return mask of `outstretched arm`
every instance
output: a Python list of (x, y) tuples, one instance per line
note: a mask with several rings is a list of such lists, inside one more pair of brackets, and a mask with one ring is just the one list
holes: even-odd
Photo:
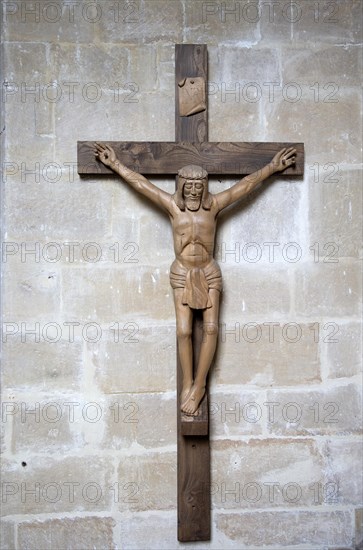
[(245, 177), (230, 188), (215, 195), (219, 211), (249, 194), (254, 189), (264, 180), (274, 173), (285, 169), (295, 163), (296, 149), (292, 148), (288, 149), (284, 148), (276, 154), (270, 163), (261, 169)]
[(110, 168), (119, 175), (135, 190), (149, 199), (154, 203), (168, 212), (170, 212), (171, 199), (172, 195), (158, 188), (142, 175), (129, 169), (117, 159), (116, 155), (112, 147), (98, 142), (96, 142), (95, 155), (97, 159)]

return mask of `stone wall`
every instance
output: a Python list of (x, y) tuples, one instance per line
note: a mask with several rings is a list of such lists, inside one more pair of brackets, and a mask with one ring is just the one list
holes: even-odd
[[(218, 355), (211, 380), (213, 538), (210, 543), (191, 544), (187, 548), (282, 549), (328, 550), (361, 548), (361, 528), (360, 275), (361, 200), (360, 151), (361, 0), (216, 1), (170, 0), (3, 1), (4, 77), (2, 96), (4, 154), (3, 313), (3, 516), (2, 549), (172, 549), (185, 546), (176, 541), (175, 321), (168, 272), (173, 257), (171, 232), (167, 218), (115, 178), (77, 177), (76, 140), (174, 140), (174, 43), (208, 43), (209, 57), (209, 140), (214, 141), (304, 141), (306, 150), (305, 178), (274, 178), (250, 198), (221, 217), (215, 252), (224, 274)], [(234, 180), (213, 178), (210, 185), (215, 192), (231, 184)], [(157, 184), (171, 192), (173, 180), (159, 178)]]

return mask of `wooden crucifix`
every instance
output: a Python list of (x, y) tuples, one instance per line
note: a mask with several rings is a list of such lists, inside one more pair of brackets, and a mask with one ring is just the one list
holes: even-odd
[[(176, 48), (176, 74), (175, 85), (176, 101), (175, 118), (176, 142), (78, 142), (78, 174), (83, 175), (117, 174), (133, 188), (156, 204), (169, 215), (173, 231), (175, 258), (170, 270), (170, 280), (173, 290), (176, 315), (178, 351), (177, 357), (178, 479), (178, 538), (181, 542), (210, 540), (210, 455), (207, 376), (211, 366), (217, 342), (219, 305), (222, 282), (220, 269), (213, 257), (216, 221), (219, 212), (234, 202), (244, 197), (270, 175), (278, 171), (282, 177), (303, 175), (304, 148), (302, 143), (276, 143), (208, 142), (207, 97), (207, 45), (179, 44)], [(217, 174), (243, 176), (234, 186), (214, 195), (208, 191), (208, 174)], [(168, 193), (155, 186), (143, 175), (177, 175), (175, 194)]]

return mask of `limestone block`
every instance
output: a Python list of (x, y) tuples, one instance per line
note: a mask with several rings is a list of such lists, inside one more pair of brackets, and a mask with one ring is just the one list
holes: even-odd
[[(145, 262), (147, 252), (140, 249), (140, 219), (142, 207), (138, 213), (135, 206), (138, 197), (129, 189), (125, 189), (116, 178), (97, 180), (93, 178), (75, 182), (68, 179), (72, 174), (62, 175), (62, 182), (56, 183), (43, 181), (39, 184), (34, 183), (28, 185), (29, 194), (22, 196), (19, 191), (23, 186), (16, 182), (9, 182), (6, 200), (5, 209), (8, 231), (7, 238), (2, 247), (3, 263), (11, 262), (22, 263), (31, 261), (31, 255), (26, 252), (33, 247), (37, 252), (34, 261), (45, 266), (56, 266), (71, 267), (82, 265), (93, 269), (102, 266), (116, 269), (123, 264), (131, 266)], [(119, 209), (124, 197), (123, 193), (127, 194), (122, 212)], [(48, 173), (49, 177), (56, 177), (56, 173)], [(12, 204), (16, 204), (16, 209), (12, 212)], [(77, 201), (77, 210), (73, 209)], [(29, 211), (27, 205), (32, 206)]]
[(186, 41), (192, 43), (200, 43), (217, 44), (231, 41), (256, 42), (259, 36), (258, 29), (258, 15), (254, 9), (249, 10), (243, 2), (195, 2), (188, 0), (185, 3), (185, 33)]
[(235, 317), (228, 314), (228, 308), (226, 308), (226, 318), (220, 324), (219, 341), (215, 365), (212, 376), (217, 384), (246, 384), (267, 387), (274, 385), (289, 386), (321, 382), (320, 366), (319, 345), (309, 324), (291, 322), (289, 318), (284, 322), (280, 320), (272, 321), (253, 321), (249, 318), (244, 318), (243, 313)]
[(36, 134), (40, 136), (54, 135), (55, 131), (54, 124), (54, 115), (55, 109), (53, 103), (49, 103), (42, 101), (34, 106), (35, 116), (34, 114), (35, 122), (35, 126)]
[[(208, 68), (208, 88), (210, 82), (219, 82), (222, 80), (223, 66), (218, 55), (220, 51), (220, 44), (210, 44), (209, 39), (207, 42)], [(211, 110), (209, 105), (209, 115), (211, 114)], [(210, 95), (210, 90), (208, 90), (208, 95)], [(213, 85), (212, 87), (213, 91)]]
[[(72, 86), (63, 83), (73, 83), (75, 92), (79, 86), (86, 86), (90, 83), (95, 83), (101, 88), (105, 90), (113, 90), (118, 88), (114, 85), (118, 82), (120, 87), (129, 80), (129, 74), (128, 70), (130, 50), (126, 47), (103, 44), (96, 44), (62, 43), (60, 44), (52, 44), (52, 54), (54, 66), (59, 83), (62, 83), (62, 89), (65, 94), (68, 87), (69, 91)], [(84, 96), (92, 96), (92, 90), (90, 86), (88, 90), (84, 87)]]
[(238, 82), (243, 85), (253, 82), (258, 84), (262, 88), (264, 82), (279, 82), (280, 77), (279, 72), (279, 62), (277, 53), (275, 49), (261, 48), (261, 49), (236, 46), (222, 46), (219, 50), (219, 56), (222, 69), (221, 76), (224, 83), (229, 84)]
[(346, 45), (348, 43), (359, 43), (361, 36), (361, 6), (359, 0), (338, 0), (331, 4), (314, 4), (313, 0), (306, 0), (298, 3), (300, 10), (296, 11), (296, 15), (292, 14), (293, 24), (293, 39), (300, 42), (314, 41), (318, 35), (320, 42)]
[(172, 43), (178, 43), (182, 42), (184, 21), (183, 17), (184, 13), (182, 0), (178, 0), (171, 2), (167, 0), (153, 0), (153, 2), (144, 2), (140, 10), (139, 26), (138, 30), (144, 42), (149, 42), (168, 41)]
[[(70, 396), (61, 399), (52, 395), (47, 398), (34, 394), (30, 397), (17, 394), (17, 400), (5, 402), (6, 412), (5, 418), (8, 423), (12, 422), (12, 452), (21, 453), (37, 452), (40, 446), (43, 453), (54, 454), (70, 452), (74, 446), (78, 446), (82, 438), (79, 430), (80, 422), (75, 412), (78, 408), (77, 414), (82, 418), (79, 412), (80, 407), (75, 406), (80, 404), (78, 397)], [(91, 415), (94, 411), (88, 408), (85, 413)], [(72, 414), (75, 417), (73, 421)]]
[(310, 241), (314, 249), (314, 261), (337, 262), (339, 257), (360, 257), (361, 251), (362, 220), (360, 213), (360, 207), (362, 200), (361, 174), (359, 170), (346, 171), (341, 169), (338, 164), (315, 163), (310, 174), (309, 194)]
[(16, 546), (15, 539), (15, 531), (14, 524), (10, 522), (8, 522), (3, 519), (1, 522), (1, 546), (2, 550), (15, 550)]
[[(122, 549), (126, 543), (129, 550), (139, 550), (142, 548), (148, 548), (148, 550), (160, 550), (181, 549), (185, 546), (176, 540), (177, 534), (177, 511), (175, 510), (159, 512), (159, 511), (129, 514), (121, 516), (121, 538), (120, 546)], [(212, 516), (212, 539), (207, 543), (209, 550), (231, 549), (240, 550), (241, 547), (238, 541), (233, 541), (225, 536), (221, 531), (216, 531), (214, 521), (214, 516)], [(201, 549), (205, 546), (205, 542), (192, 542), (187, 545), (193, 550)]]
[[(268, 43), (275, 42), (278, 44), (286, 44), (289, 48), (291, 41), (292, 23), (298, 15), (295, 11), (297, 8), (291, 8), (288, 3), (282, 3), (278, 4), (272, 0), (268, 0), (259, 6), (258, 17), (262, 42), (268, 41)], [(301, 8), (303, 3), (294, 3)]]
[(94, 321), (100, 324), (107, 323), (110, 329), (113, 323), (120, 322), (124, 323), (129, 322), (138, 323), (145, 319), (169, 320), (174, 318), (174, 307), (169, 282), (168, 269), (164, 266), (158, 267), (148, 266), (129, 267), (118, 269), (91, 269), (83, 268), (77, 269), (67, 268), (63, 275), (68, 282), (62, 297), (64, 310), (67, 314), (69, 320), (75, 320), (82, 322)]
[[(65, 174), (61, 181), (52, 182), (51, 179), (57, 177), (54, 173), (44, 171), (41, 175), (39, 184), (33, 180), (27, 184), (11, 181), (7, 186), (5, 202), (5, 219), (7, 224), (8, 240), (15, 238), (20, 248), (14, 258), (22, 260), (22, 251), (21, 242), (30, 241), (29, 246), (39, 247), (40, 260), (45, 262), (50, 268), (57, 266), (58, 262), (49, 262), (50, 257), (65, 259), (71, 252), (70, 246), (66, 242), (79, 243), (82, 238), (87, 243), (104, 238), (109, 234), (111, 227), (112, 193), (106, 183), (93, 178), (83, 182), (67, 181), (71, 173)], [(52, 250), (45, 245), (50, 242), (56, 242), (56, 248)], [(80, 248), (75, 244), (72, 250), (76, 251)], [(30, 255), (25, 255), (29, 261)]]
[[(0, 432), (0, 449), (2, 454), (4, 454), (7, 450), (8, 444), (7, 437), (7, 433), (8, 431), (5, 425), (5, 423), (1, 423)], [(3, 410), (2, 412), (2, 417), (3, 415)], [(5, 399), (2, 400), (5, 401)]]
[(271, 421), (268, 426), (269, 432), (277, 436), (302, 435), (320, 435), (335, 434), (344, 435), (361, 433), (360, 419), (361, 415), (361, 398), (358, 387), (353, 384), (339, 387), (332, 387), (327, 389), (303, 391), (303, 390), (296, 391), (276, 390), (267, 392), (267, 402), (276, 404), (276, 406), (271, 405)]
[(124, 484), (129, 484), (129, 488), (127, 496), (119, 499), (118, 506), (121, 511), (167, 510), (174, 509), (176, 505), (176, 486), (177, 482), (176, 477), (176, 453), (151, 453), (145, 456), (137, 455), (129, 457), (124, 457), (121, 461), (118, 470), (118, 477), (120, 485), (127, 489)]
[[(236, 82), (231, 83), (227, 85), (223, 80), (213, 80), (209, 79), (209, 92), (208, 96), (209, 112), (209, 141), (264, 141), (264, 127), (258, 123), (260, 116), (260, 102), (248, 102), (243, 96), (244, 90), (243, 85)], [(236, 120), (241, 120), (240, 124), (236, 124)], [(228, 89), (232, 92), (228, 94)]]
[[(282, 50), (282, 75), (284, 84), (291, 82), (299, 83), (300, 86), (306, 86), (310, 91), (310, 96), (317, 100), (324, 101), (333, 90), (333, 87), (327, 88), (323, 87), (332, 82), (340, 89), (346, 86), (359, 86), (360, 80), (359, 76), (362, 71), (362, 60), (356, 47), (338, 47), (326, 44), (316, 44), (311, 48), (302, 50), (301, 46), (296, 48), (287, 48)], [(319, 90), (316, 82), (320, 85)], [(314, 90), (309, 88), (310, 85)]]
[[(57, 77), (53, 63), (49, 63), (49, 58), (50, 48), (47, 44), (41, 43), (37, 43), (33, 40), (28, 42), (21, 41), (14, 43), (9, 42), (4, 50), (4, 59), (6, 71), (6, 80), (9, 86), (3, 92), (5, 98), (18, 97), (21, 101), (21, 98), (33, 98), (32, 104), (38, 95), (30, 93), (30, 88), (38, 84), (40, 87), (48, 84)], [(16, 88), (9, 89), (12, 83), (16, 84)], [(26, 25), (21, 26), (25, 30)], [(39, 93), (41, 99), (43, 94)]]
[(253, 267), (232, 267), (226, 266), (223, 270), (223, 277), (224, 291), (222, 295), (222, 314), (227, 313), (229, 318), (240, 320), (241, 316), (265, 314), (269, 315), (278, 313), (280, 314), (289, 312), (290, 302), (290, 297), (287, 277), (285, 269), (276, 268), (272, 271), (261, 266), (257, 269)]
[(49, 550), (49, 548), (72, 548), (75, 550), (80, 550), (85, 547), (97, 550), (112, 550), (116, 548), (113, 542), (113, 529), (116, 523), (111, 517), (99, 517), (95, 516), (81, 517), (76, 517), (69, 518), (55, 518), (42, 521), (25, 521), (19, 524), (18, 533), (19, 548), (26, 548), (30, 550)]
[(125, 5), (121, 4), (118, 9), (112, 9), (112, 16), (109, 15), (101, 18), (95, 25), (95, 33), (101, 42), (145, 43), (166, 40), (173, 43), (178, 43), (182, 42), (183, 32), (183, 12), (181, 0), (175, 0), (171, 3), (166, 0), (154, 0), (151, 2), (142, 2), (138, 1)]
[(106, 267), (117, 270), (121, 265), (138, 267), (137, 266), (143, 263), (143, 250), (140, 249), (139, 242), (139, 222), (136, 218), (131, 218), (126, 215), (121, 218), (119, 226), (123, 229), (111, 236), (108, 240), (98, 238), (93, 240), (80, 239), (76, 241), (57, 241), (57, 245), (49, 243), (44, 244), (44, 249), (49, 262), (57, 256), (62, 267), (73, 267), (78, 265), (92, 269), (96, 269), (99, 267)]
[(249, 439), (248, 442), (226, 440), (214, 441), (212, 445), (212, 489), (213, 507), (220, 509), (242, 509), (251, 508), (290, 507), (308, 506), (312, 504), (312, 493), (309, 489), (310, 484), (324, 481), (322, 469), (323, 461), (317, 450), (313, 440), (297, 440)]
[[(304, 94), (304, 90), (297, 87), (280, 90), (286, 95), (280, 99), (276, 96), (271, 102), (264, 98), (263, 110), (266, 128), (266, 141), (281, 141), (288, 140), (305, 143), (306, 161), (306, 169), (317, 160), (325, 162), (344, 163), (360, 163), (360, 154), (361, 128), (360, 121), (360, 99), (354, 90), (344, 93), (337, 91), (331, 96), (323, 96), (323, 101), (315, 102), (313, 96)], [(327, 90), (330, 95), (334, 90)], [(324, 134), (324, 139), (320, 138)]]
[(157, 72), (158, 88), (162, 90), (170, 93), (174, 89), (175, 83), (175, 49), (169, 44), (165, 44), (161, 42), (156, 45), (157, 59), (156, 68)]
[[(299, 207), (302, 199), (302, 183), (275, 177), (264, 184), (262, 188), (230, 209), (223, 212), (218, 220), (219, 228), (223, 229), (224, 225), (231, 225), (229, 241), (225, 242), (219, 238), (217, 256), (220, 264), (227, 263), (248, 265), (255, 264), (257, 268), (261, 263), (274, 264), (278, 263), (288, 267), (301, 259), (307, 252), (303, 246), (299, 228), (301, 224)], [(273, 212), (272, 216), (266, 216), (266, 212)]]
[[(142, 217), (140, 221), (140, 257), (144, 262), (157, 265), (161, 262), (169, 261), (171, 266), (171, 264), (174, 259), (172, 235), (172, 231), (169, 220), (165, 217), (160, 216), (152, 218), (153, 213), (150, 212)], [(155, 246), (157, 242), (158, 246), (156, 248)]]
[(73, 41), (82, 42), (93, 42), (95, 21), (99, 18), (100, 13), (95, 10), (95, 4), (91, 4), (86, 0), (72, 4), (64, 4), (57, 2), (9, 2), (4, 5), (4, 13), (6, 33), (5, 36), (7, 41), (49, 42), (54, 41), (55, 37), (61, 42)]
[[(24, 184), (35, 181), (39, 181), (39, 171), (54, 161), (54, 144), (53, 123), (47, 123), (47, 117), (53, 117), (53, 104), (49, 107), (43, 102), (34, 102), (34, 95), (28, 95), (22, 101), (21, 96), (12, 96), (5, 105), (4, 114), (6, 129), (6, 155), (4, 159), (6, 163), (4, 173), (5, 181), (9, 181), (9, 176), (14, 175), (19, 183), (21, 182), (24, 190)], [(50, 130), (51, 133), (43, 133)]]
[[(280, 79), (276, 67), (277, 58), (275, 52), (269, 49), (263, 50), (250, 49), (243, 47), (224, 46), (216, 45), (209, 46), (210, 41), (208, 38), (209, 65), (208, 88), (209, 120), (209, 141), (266, 141), (264, 122), (262, 118), (262, 100), (268, 89), (263, 84), (270, 79)], [(224, 3), (215, 2), (214, 5), (221, 10)], [(264, 58), (266, 52), (266, 64)]]
[(351, 548), (353, 532), (351, 515), (349, 511), (338, 510), (322, 512), (321, 511), (285, 511), (230, 513), (219, 513), (216, 519), (217, 529), (223, 532), (228, 539), (237, 540), (242, 544), (258, 547), (270, 544), (272, 540), (274, 544), (286, 546), (304, 544), (312, 549), (312, 545), (323, 547), (323, 545), (339, 545)]
[(359, 315), (359, 306), (358, 297), (360, 293), (361, 282), (360, 279), (360, 265), (353, 263), (339, 262), (341, 263), (312, 264), (298, 270), (296, 274), (296, 288), (298, 291), (296, 294), (296, 311), (302, 315), (307, 316), (311, 316), (322, 315), (329, 316), (331, 320), (337, 323), (340, 316), (348, 315), (346, 316)]
[[(158, 264), (167, 261), (171, 264), (174, 258), (171, 224), (167, 215), (156, 206), (130, 188), (120, 179), (114, 191), (114, 199), (112, 217), (112, 234), (114, 239), (120, 243), (120, 260), (125, 263), (150, 264)], [(149, 177), (152, 183), (170, 193), (174, 192), (175, 185), (173, 179), (166, 180), (156, 177)]]
[(160, 392), (155, 394), (120, 394), (109, 396), (108, 407), (112, 412), (107, 418), (104, 436), (102, 443), (102, 448), (121, 450), (136, 444), (141, 447), (146, 448), (162, 447), (168, 445), (176, 445), (176, 394), (166, 395)]
[[(157, 57), (157, 51), (155, 46), (147, 44), (145, 45), (139, 45), (130, 49), (128, 81), (138, 83), (139, 88), (146, 92), (150, 92), (158, 88), (159, 75), (162, 71), (161, 67), (158, 66)], [(168, 55), (170, 64), (174, 54), (174, 49), (172, 45), (169, 45), (164, 55)], [(174, 82), (168, 89), (164, 89), (172, 95), (174, 86)]]
[[(72, 337), (71, 326), (53, 322), (53, 324), (41, 323), (36, 335), (26, 334), (26, 326), (17, 323), (15, 325), (4, 323), (3, 329), (6, 340), (3, 344), (3, 355), (4, 359), (3, 372), (3, 386), (16, 389), (26, 389), (30, 387), (36, 391), (41, 391), (45, 388), (61, 391), (78, 391), (80, 387), (80, 382), (82, 359), (82, 340), (75, 341)], [(18, 331), (13, 337), (10, 333), (14, 330)], [(40, 342), (35, 341), (39, 337)], [(52, 343), (52, 339), (58, 339)]]
[(219, 390), (211, 382), (210, 387), (209, 406), (210, 430), (211, 438), (224, 435), (227, 439), (230, 436), (257, 436), (262, 434), (265, 421), (260, 413), (261, 406), (258, 402), (260, 397), (258, 393), (249, 391), (240, 388), (236, 391), (223, 392)]
[(128, 549), (138, 550), (143, 547), (150, 549), (161, 550), (169, 550), (172, 548), (182, 548), (182, 545), (176, 541), (176, 528), (172, 527), (177, 525), (177, 516), (176, 511), (170, 512), (155, 512), (143, 514), (137, 513), (125, 516), (121, 516), (121, 536), (120, 547), (127, 545)]
[[(18, 263), (15, 259), (4, 266), (4, 272), (5, 282), (4, 287), (5, 291), (3, 309), (4, 318), (7, 323), (17, 323), (20, 321), (26, 323), (25, 330), (37, 330), (34, 322), (42, 320), (45, 323), (59, 321), (61, 283), (60, 282), (60, 271), (58, 267), (53, 264), (42, 265), (41, 263), (34, 262), (36, 256), (31, 254), (25, 258), (27, 261), (23, 263)], [(32, 242), (32, 251), (36, 250)]]
[[(3, 467), (2, 478), (4, 494), (3, 503), (3, 515), (21, 514), (33, 514), (69, 512), (73, 513), (86, 511), (95, 513), (109, 509), (114, 498), (115, 491), (112, 489), (114, 468), (111, 458), (88, 455), (81, 458), (77, 456), (60, 456), (56, 459), (48, 455), (33, 457), (26, 452), (16, 460), (3, 460)], [(22, 467), (22, 462), (27, 465)]]
[[(130, 219), (134, 219), (134, 223), (139, 224), (141, 217), (148, 214), (155, 220), (163, 219), (164, 215), (161, 210), (154, 205), (144, 197), (128, 186), (126, 182), (119, 177), (115, 176), (109, 184), (112, 190), (113, 196), (113, 226), (114, 234), (121, 236), (124, 229), (121, 224), (122, 220), (125, 215)], [(157, 185), (160, 186), (159, 179), (153, 177), (149, 179)]]
[(326, 462), (326, 476), (325, 495), (323, 495), (328, 503), (334, 503), (339, 505), (346, 504), (350, 506), (353, 504), (359, 506), (361, 503), (362, 488), (361, 455), (361, 440), (353, 441), (346, 438), (331, 438), (323, 445), (323, 452)]
[[(133, 141), (137, 140), (154, 141), (171, 141), (175, 140), (174, 123), (174, 100), (172, 95), (161, 92), (149, 93), (144, 90), (141, 83), (130, 83), (119, 92), (111, 91), (105, 91), (96, 87), (92, 88), (76, 87), (74, 93), (74, 101), (70, 102), (66, 95), (55, 105), (56, 127), (55, 160), (61, 164), (68, 162), (77, 162), (77, 154), (76, 141)], [(70, 127), (75, 128), (72, 140), (69, 131)], [(163, 105), (163, 116), (159, 117), (160, 105)]]
[[(54, 132), (54, 106), (52, 92), (52, 84), (57, 78), (53, 63), (49, 62), (50, 55), (48, 46), (44, 44), (19, 42), (15, 44), (9, 43), (5, 49), (6, 84), (1, 91), (7, 123), (6, 133), (8, 146), (7, 151), (9, 162), (27, 162), (30, 170), (35, 161), (44, 160), (52, 160), (51, 153), (52, 136)], [(21, 4), (14, 4), (12, 6), (20, 8)], [(33, 146), (38, 145), (38, 149)]]
[(338, 341), (327, 344), (327, 359), (329, 371), (329, 378), (341, 378), (353, 376), (360, 373), (362, 352), (361, 347), (361, 336), (362, 329), (359, 324), (351, 323), (339, 325), (339, 333), (336, 338)]
[[(89, 343), (88, 347), (95, 367), (95, 381), (103, 393), (121, 393), (170, 391), (175, 389), (176, 342), (175, 325), (155, 325), (151, 327), (141, 325), (139, 316), (135, 314), (125, 322), (118, 322), (110, 326), (111, 330), (103, 333), (104, 337), (96, 343)], [(121, 317), (115, 315), (115, 320)], [(152, 312), (157, 315), (157, 311)]]

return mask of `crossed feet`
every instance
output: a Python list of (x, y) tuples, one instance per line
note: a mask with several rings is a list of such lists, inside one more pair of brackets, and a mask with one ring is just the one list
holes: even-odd
[(181, 409), (185, 414), (190, 415), (196, 415), (200, 403), (205, 393), (205, 386), (195, 383), (191, 386), (183, 387), (181, 395)]

